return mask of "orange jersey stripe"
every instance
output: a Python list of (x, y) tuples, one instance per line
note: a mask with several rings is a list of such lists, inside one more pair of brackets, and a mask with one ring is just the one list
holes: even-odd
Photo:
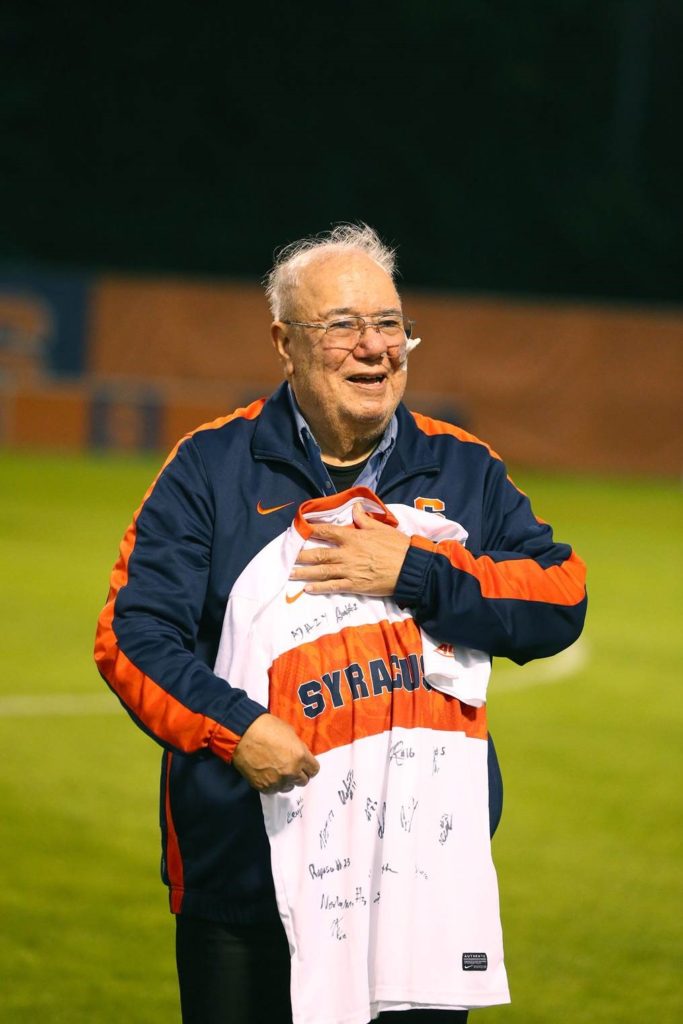
[[(310, 539), (316, 525), (305, 518), (307, 513), (312, 510), (316, 512), (339, 508), (339, 498), (337, 493), (326, 497), (310, 499), (300, 505), (295, 516), (294, 525), (300, 536), (306, 540)], [(346, 491), (346, 501), (365, 499), (378, 507), (379, 511), (368, 513), (374, 520), (393, 527), (398, 527), (398, 521), (394, 515), (374, 493), (366, 487), (362, 486), (358, 487), (353, 486)], [(353, 528), (354, 523), (350, 523), (349, 527)]]
[[(419, 629), (412, 618), (398, 622), (387, 622), (347, 628), (284, 653), (275, 660), (270, 670), (270, 712), (293, 725), (298, 735), (316, 755), (359, 739), (388, 731), (394, 726), (463, 732), (469, 737), (487, 739), (486, 707), (474, 708), (463, 704), (457, 699), (424, 687), (419, 666), (421, 643)], [(323, 672), (329, 677), (338, 672), (337, 707), (329, 689), (321, 682), (320, 691), (325, 700), (325, 710), (314, 718), (306, 717), (298, 692), (300, 686), (321, 681)], [(393, 689), (383, 686), (378, 693), (374, 693), (372, 663), (381, 664), (383, 673), (388, 669), (394, 678), (402, 673), (401, 659), (406, 670), (410, 662), (410, 689), (405, 686)], [(354, 681), (351, 685), (344, 669), (349, 667)]]
[(415, 535), (411, 539), (411, 544), (447, 558), (452, 566), (477, 578), (483, 598), (534, 601), (572, 606), (580, 603), (584, 597), (585, 564), (573, 553), (563, 564), (544, 568), (531, 558), (514, 559), (498, 562), (485, 555), (475, 557), (456, 541), (444, 541), (435, 543)]
[(256, 419), (261, 411), (266, 399), (260, 399), (247, 407), (203, 425), (183, 437), (175, 446), (145, 494), (121, 542), (118, 560), (113, 568), (107, 602), (99, 618), (95, 646), (95, 660), (101, 673), (128, 708), (163, 742), (188, 752), (207, 746), (225, 760), (230, 760), (240, 736), (209, 718), (189, 710), (160, 685), (137, 668), (119, 648), (113, 625), (116, 596), (127, 583), (129, 559), (135, 546), (137, 521), (163, 470), (173, 459), (182, 443), (200, 431), (219, 428), (236, 418)]

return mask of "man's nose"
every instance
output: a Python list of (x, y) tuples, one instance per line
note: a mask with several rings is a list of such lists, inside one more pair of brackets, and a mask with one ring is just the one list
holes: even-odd
[(359, 336), (356, 349), (362, 348), (369, 355), (383, 354), (387, 349), (386, 339), (377, 326), (370, 323), (366, 323)]

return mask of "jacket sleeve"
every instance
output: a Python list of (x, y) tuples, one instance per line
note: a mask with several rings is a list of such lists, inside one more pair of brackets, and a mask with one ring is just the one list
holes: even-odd
[(434, 543), (414, 535), (400, 573), (395, 598), (400, 604), (411, 608), (418, 623), (430, 634), (444, 642), (469, 646), (522, 664), (532, 659), (554, 655), (574, 642), (582, 631), (586, 610), (585, 565), (569, 546), (554, 542), (551, 527), (534, 516), (528, 499), (507, 477), (503, 463), (493, 458), (487, 474), (482, 511), (482, 550), (472, 552), (455, 540)]
[(211, 752), (229, 762), (243, 732), (266, 709), (217, 676), (193, 654), (208, 582), (213, 529), (213, 499), (204, 467), (192, 438), (186, 438), (175, 449), (145, 497), (123, 539), (112, 574), (108, 599), (98, 621), (95, 658), (99, 671), (138, 725), (165, 748), (186, 753)]

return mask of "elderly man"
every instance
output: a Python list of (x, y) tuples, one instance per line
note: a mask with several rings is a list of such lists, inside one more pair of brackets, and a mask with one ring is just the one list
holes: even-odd
[[(434, 775), (439, 752), (463, 735), (485, 768), (481, 787), (493, 831), (500, 814), (501, 788), (495, 753), (486, 730), (484, 702), (438, 692), (426, 680), (422, 655), (391, 649), (399, 630), (407, 629), (448, 656), (458, 649), (522, 662), (554, 654), (572, 643), (581, 631), (585, 610), (584, 567), (568, 546), (554, 542), (549, 525), (539, 522), (493, 451), (459, 427), (410, 413), (403, 405), (411, 330), (394, 283), (394, 255), (369, 227), (341, 225), (325, 235), (293, 244), (281, 252), (266, 284), (273, 315), (272, 337), (286, 380), (272, 396), (195, 430), (179, 442), (149, 490), (123, 540), (95, 643), (98, 668), (136, 723), (163, 746), (161, 799), (162, 871), (177, 924), (177, 960), (184, 1022), (291, 1022), (290, 963), (295, 988), (307, 985), (306, 968), (294, 968), (301, 927), (296, 894), (288, 905), (272, 875), (280, 826), (268, 817), (268, 799), (288, 809), (284, 821), (298, 829), (307, 812), (297, 794), (323, 792), (322, 761), (330, 747), (349, 751), (366, 742), (356, 730), (373, 697), (379, 702), (369, 733), (387, 733), (410, 705), (412, 733), (445, 739), (429, 747)], [(307, 539), (286, 571), (293, 589), (280, 616), (304, 594), (311, 610), (290, 633), (327, 621), (323, 608), (340, 594), (356, 597), (340, 610), (380, 608), (385, 649), (364, 668), (316, 664), (316, 680), (295, 659), (283, 678), (263, 660), (277, 616), (257, 644), (247, 620), (243, 635), (223, 629), (249, 569), (266, 558), (303, 507)], [(447, 924), (422, 925), (402, 943), (425, 953), (413, 972), (404, 967), (380, 992), (373, 972), (383, 970), (376, 918), (369, 916), (361, 968), (375, 956), (362, 1001), (334, 1010), (296, 1010), (296, 1021), (361, 1024), (366, 1020), (465, 1020), (468, 1007), (506, 1000), (505, 994), (483, 995), (491, 954), (467, 947), (437, 992), (421, 979), (441, 945), (452, 941)], [(411, 843), (422, 826), (413, 815), (424, 794), (419, 788), (394, 816), (397, 833)], [(339, 507), (334, 495), (352, 488), (352, 527), (323, 521), (310, 512)], [(347, 715), (344, 740), (317, 742), (324, 709)], [(376, 850), (390, 838), (378, 816), (372, 842), (378, 873), (389, 882), (395, 870)], [(321, 949), (319, 991), (329, 986), (343, 1002), (345, 977), (324, 977), (328, 962)], [(443, 901), (472, 883), (452, 861), (452, 881), (441, 885)], [(372, 914), (372, 893), (355, 886), (355, 918)], [(339, 915), (324, 922), (341, 948), (347, 935)], [(321, 906), (351, 906), (347, 898), (320, 891)], [(338, 798), (349, 809), (354, 785), (352, 768)], [(445, 851), (453, 816), (444, 814), (438, 839)], [(414, 879), (399, 891), (407, 904), (417, 899)], [(425, 762), (424, 755), (401, 742), (400, 753)], [(468, 786), (456, 773), (448, 784), (466, 794)], [(309, 863), (311, 878), (336, 867)], [(375, 634), (359, 625), (352, 643)], [(289, 697), (298, 693), (300, 701), (288, 716)], [(220, 662), (231, 666), (227, 680), (218, 674)], [(396, 777), (399, 746), (390, 747)], [(250, 685), (260, 672), (267, 690)], [(343, 955), (358, 958), (358, 940)], [(368, 795), (365, 812), (380, 815)], [(480, 821), (477, 801), (468, 812)], [(415, 877), (428, 875), (415, 861)]]

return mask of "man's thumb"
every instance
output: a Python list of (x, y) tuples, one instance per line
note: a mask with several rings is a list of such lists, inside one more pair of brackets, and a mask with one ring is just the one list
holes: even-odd
[(376, 520), (370, 514), (365, 511), (360, 503), (356, 503), (353, 507), (353, 517), (355, 525), (362, 528), (371, 528), (376, 525)]

